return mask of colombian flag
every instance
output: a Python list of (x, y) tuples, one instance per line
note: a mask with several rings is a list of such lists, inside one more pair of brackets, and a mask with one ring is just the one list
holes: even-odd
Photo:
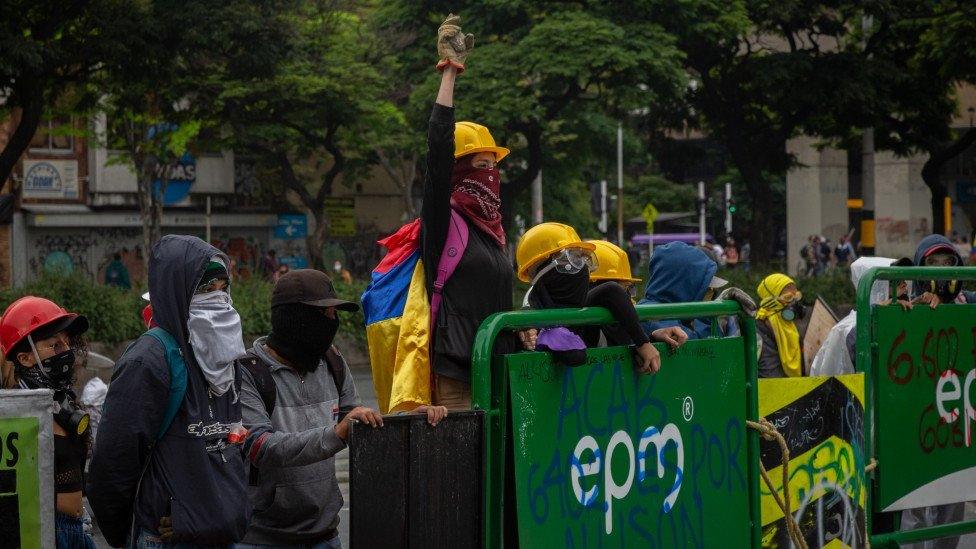
[(389, 251), (372, 273), (371, 280), (361, 299), (365, 317), (367, 338), (373, 381), (381, 413), (387, 413), (411, 409), (423, 404), (430, 404), (431, 396), (430, 385), (431, 369), (428, 351), (430, 316), (430, 302), (426, 293), (424, 269), (420, 256), (420, 219), (403, 226), (394, 234), (378, 242)]

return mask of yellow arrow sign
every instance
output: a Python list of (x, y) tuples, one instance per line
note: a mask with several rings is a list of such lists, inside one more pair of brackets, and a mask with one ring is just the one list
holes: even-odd
[(654, 234), (654, 229), (653, 224), (659, 214), (658, 210), (656, 208), (652, 203), (648, 203), (642, 211), (642, 215), (647, 225), (647, 230), (649, 234)]

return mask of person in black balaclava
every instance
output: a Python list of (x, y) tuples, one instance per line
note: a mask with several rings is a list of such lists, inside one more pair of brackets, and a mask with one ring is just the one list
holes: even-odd
[[(244, 425), (248, 430), (243, 451), (251, 467), (249, 494), (254, 512), (240, 548), (309, 545), (332, 547), (339, 543), (337, 537), (338, 515), (343, 503), (336, 478), (333, 456), (345, 447), (351, 422), (355, 420), (378, 428), (384, 421), (377, 410), (361, 406), (353, 377), (345, 361), (333, 344), (340, 325), (339, 314), (359, 311), (358, 304), (338, 298), (330, 278), (318, 270), (303, 269), (288, 272), (279, 279), (272, 292), (271, 334), (255, 341), (248, 353), (250, 360), (242, 371), (241, 399)], [(421, 406), (413, 412), (426, 414), (429, 422), (434, 426), (447, 415), (447, 409), (441, 406)], [(281, 483), (282, 478), (302, 478), (300, 483)]]
[[(540, 263), (534, 273), (532, 285), (525, 298), (525, 305), (534, 309), (577, 308), (588, 306), (606, 307), (630, 337), (635, 346), (638, 370), (642, 373), (656, 373), (660, 367), (660, 354), (652, 345), (641, 327), (635, 310), (626, 291), (622, 287), (615, 285), (590, 290), (590, 273), (596, 266), (596, 261), (588, 249), (567, 247), (551, 255)], [(569, 366), (578, 366), (586, 363), (586, 347), (598, 345), (599, 329), (583, 327), (570, 329), (562, 328), (541, 329), (537, 337), (537, 349), (551, 352), (558, 361)]]
[(50, 389), (54, 391), (54, 483), (56, 516), (55, 523), (56, 547), (95, 548), (92, 536), (85, 532), (83, 493), (82, 489), (85, 465), (91, 440), (88, 415), (78, 408), (76, 395), (73, 389), (76, 359), (85, 351), (80, 337), (90, 327), (86, 316), (68, 312), (50, 300), (28, 295), (11, 304), (0, 319), (0, 340), (5, 358), (13, 363), (18, 389)]

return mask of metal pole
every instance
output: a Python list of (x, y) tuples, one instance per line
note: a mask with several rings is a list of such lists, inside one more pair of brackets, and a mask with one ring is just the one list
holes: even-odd
[[(874, 158), (875, 148), (873, 127), (864, 128), (864, 134), (862, 140), (862, 194), (863, 204), (861, 220), (861, 244), (862, 250), (860, 255), (875, 255), (875, 221), (874, 217), (875, 201), (875, 162)], [(864, 39), (861, 46), (866, 49), (866, 40), (873, 24), (872, 18), (865, 15), (862, 19), (862, 28)]]
[(623, 133), (622, 122), (618, 122), (617, 135), (617, 244), (623, 246), (623, 150)]
[(730, 208), (731, 204), (732, 192), (731, 183), (727, 182), (725, 185), (725, 229), (727, 238), (732, 235), (732, 214)]
[(543, 222), (543, 209), (542, 186), (542, 170), (540, 169), (532, 183), (532, 214), (533, 224), (538, 224)]
[(601, 207), (600, 230), (603, 232), (605, 237), (609, 235), (609, 224), (607, 203), (608, 201), (608, 189), (607, 182), (604, 178), (600, 183), (601, 199)]
[(704, 181), (699, 181), (698, 186), (699, 212), (699, 223), (700, 245), (704, 246), (706, 241), (705, 232), (706, 205), (705, 204), (705, 186)]
[(209, 244), (211, 241), (211, 197), (207, 194), (206, 199), (205, 231), (206, 241)]

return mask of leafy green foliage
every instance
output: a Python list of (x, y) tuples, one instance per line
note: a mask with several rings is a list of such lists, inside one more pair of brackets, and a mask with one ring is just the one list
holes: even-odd
[(88, 316), (91, 326), (86, 338), (92, 341), (114, 344), (135, 338), (145, 330), (140, 313), (145, 304), (136, 292), (123, 290), (93, 282), (84, 275), (76, 273), (69, 276), (44, 273), (26, 286), (3, 291), (0, 295), (0, 306), (4, 309), (15, 300), (26, 295), (32, 295), (48, 298), (67, 310)]
[[(88, 317), (91, 327), (86, 336), (89, 341), (110, 344), (116, 344), (134, 339), (146, 330), (140, 315), (146, 304), (140, 297), (142, 290), (128, 291), (94, 282), (82, 274), (76, 273), (66, 276), (60, 274), (44, 273), (26, 286), (0, 291), (0, 310), (4, 310), (10, 303), (23, 296), (30, 295), (44, 297), (53, 301), (68, 310)], [(243, 332), (248, 346), (255, 337), (268, 334), (271, 329), (271, 298), (273, 287), (271, 283), (256, 277), (234, 281), (231, 289), (235, 308), (241, 316)], [(340, 313), (340, 332), (365, 346), (364, 314), (360, 311), (356, 313)], [(354, 280), (351, 285), (335, 280), (335, 287), (339, 297), (358, 303), (367, 283)]]
[[(850, 277), (850, 270), (846, 268), (836, 268), (818, 277), (799, 277), (795, 279), (799, 289), (803, 294), (803, 302), (808, 305), (813, 305), (818, 295), (822, 296), (827, 303), (836, 310), (853, 307), (855, 300), (855, 290)], [(717, 275), (730, 281), (730, 285), (744, 290), (758, 300), (757, 288), (764, 277), (776, 271), (772, 268), (753, 268), (747, 272), (740, 268), (722, 268)]]
[[(616, 121), (626, 112), (653, 104), (672, 104), (684, 85), (685, 75), (680, 68), (681, 53), (658, 22), (636, 21), (619, 2), (591, 2), (583, 9), (579, 3), (514, 1), (502, 3), (464, 2), (459, 3), (399, 1), (385, 3), (378, 12), (378, 24), (388, 36), (397, 37), (402, 45), (396, 53), (398, 81), (409, 83), (408, 119), (416, 132), (422, 128), (435, 94), (439, 75), (434, 71), (436, 27), (449, 11), (461, 14), (464, 31), (477, 35), (476, 46), (467, 60), (465, 73), (458, 79), (456, 93), (457, 119), (473, 120), (490, 127), (496, 140), (514, 151), (504, 162), (506, 184), (502, 188), (503, 209), (508, 222), (517, 214), (529, 219), (528, 201), (521, 197), (541, 168), (546, 182), (554, 180), (548, 173), (563, 175), (559, 165), (577, 169), (576, 179), (590, 163), (605, 171), (609, 166), (602, 158), (610, 158)], [(566, 188), (561, 178), (556, 191)]]

